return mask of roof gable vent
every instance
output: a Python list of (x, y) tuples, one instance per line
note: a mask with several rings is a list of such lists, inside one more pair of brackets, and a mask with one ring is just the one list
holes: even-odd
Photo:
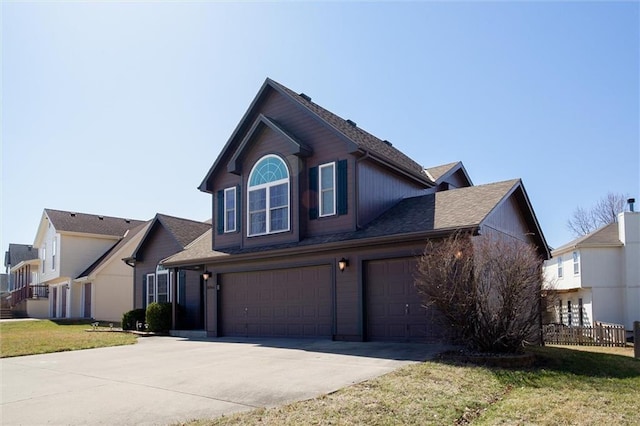
[(346, 122), (347, 123), (352, 126), (355, 127), (357, 127), (357, 124), (353, 121), (349, 119), (347, 119)]
[(309, 102), (311, 102), (311, 100), (312, 98), (304, 93), (300, 93), (299, 96)]
[(393, 146), (391, 142), (387, 140), (383, 140), (383, 144), (384, 143), (390, 147), (392, 147)]

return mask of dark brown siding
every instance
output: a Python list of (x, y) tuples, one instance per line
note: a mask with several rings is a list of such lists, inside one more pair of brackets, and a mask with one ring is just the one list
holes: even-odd
[(381, 167), (374, 164), (367, 160), (365, 160), (357, 164), (358, 194), (358, 226), (364, 226), (365, 225), (402, 199), (407, 197), (421, 194), (423, 188), (404, 179), (399, 176), (385, 170)]
[(519, 206), (514, 193), (490, 214), (483, 224), (485, 230), (489, 229), (498, 234), (503, 236), (507, 235), (522, 241), (533, 242), (532, 235), (529, 235), (529, 230), (522, 214), (522, 211)]
[(159, 261), (182, 250), (182, 247), (178, 244), (170, 233), (158, 222), (156, 222), (144, 241), (143, 245), (138, 252), (138, 256), (141, 257), (141, 261), (136, 261), (135, 272), (135, 283), (134, 308), (144, 308), (146, 305), (143, 299), (143, 277), (150, 273), (155, 273)]

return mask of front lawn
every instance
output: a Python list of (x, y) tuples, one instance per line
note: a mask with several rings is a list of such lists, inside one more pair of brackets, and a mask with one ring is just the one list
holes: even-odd
[(437, 362), (427, 362), (411, 365), (375, 379), (348, 387), (332, 394), (275, 408), (259, 409), (211, 420), (196, 420), (189, 425), (242, 425), (273, 424), (284, 425), (317, 424), (347, 425), (354, 424), (381, 425), (448, 425), (463, 424), (494, 425), (498, 424), (599, 425), (603, 424), (634, 425), (640, 424), (640, 361), (625, 355), (589, 352), (582, 348), (545, 347), (530, 349), (537, 355), (537, 366), (529, 369), (505, 369)]
[(0, 323), (0, 357), (9, 357), (65, 351), (131, 344), (136, 343), (136, 338), (133, 334), (114, 332), (87, 332), (91, 327), (90, 321), (76, 321), (66, 322), (62, 321), (56, 322), (48, 320), (38, 321), (16, 321)]

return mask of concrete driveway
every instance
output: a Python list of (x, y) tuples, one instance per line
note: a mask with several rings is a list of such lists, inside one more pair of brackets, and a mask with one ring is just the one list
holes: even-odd
[(67, 425), (106, 424), (168, 424), (200, 418), (212, 418), (224, 414), (312, 398), (383, 374), (407, 364), (427, 359), (445, 349), (438, 345), (317, 341), (282, 339), (235, 339), (190, 340), (172, 337), (139, 338), (139, 343), (135, 345), (0, 359), (2, 376), (1, 419), (3, 425), (63, 424)]

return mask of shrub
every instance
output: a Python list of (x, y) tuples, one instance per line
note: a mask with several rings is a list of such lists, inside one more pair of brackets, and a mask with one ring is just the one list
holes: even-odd
[(146, 311), (146, 321), (148, 325), (148, 330), (152, 332), (167, 332), (170, 330), (172, 321), (172, 307), (171, 303), (160, 303), (154, 302), (149, 304)]
[(475, 237), (457, 234), (444, 241), (437, 243), (429, 242), (419, 262), (416, 287), (423, 296), (426, 304), (435, 306), (472, 349), (484, 352), (520, 352), (525, 343), (540, 340), (540, 302), (542, 294), (542, 275), (541, 260), (537, 255), (534, 247), (518, 240), (485, 236)]
[(124, 313), (122, 317), (122, 326), (123, 330), (135, 330), (137, 322), (145, 322), (146, 310), (144, 309), (134, 309)]

